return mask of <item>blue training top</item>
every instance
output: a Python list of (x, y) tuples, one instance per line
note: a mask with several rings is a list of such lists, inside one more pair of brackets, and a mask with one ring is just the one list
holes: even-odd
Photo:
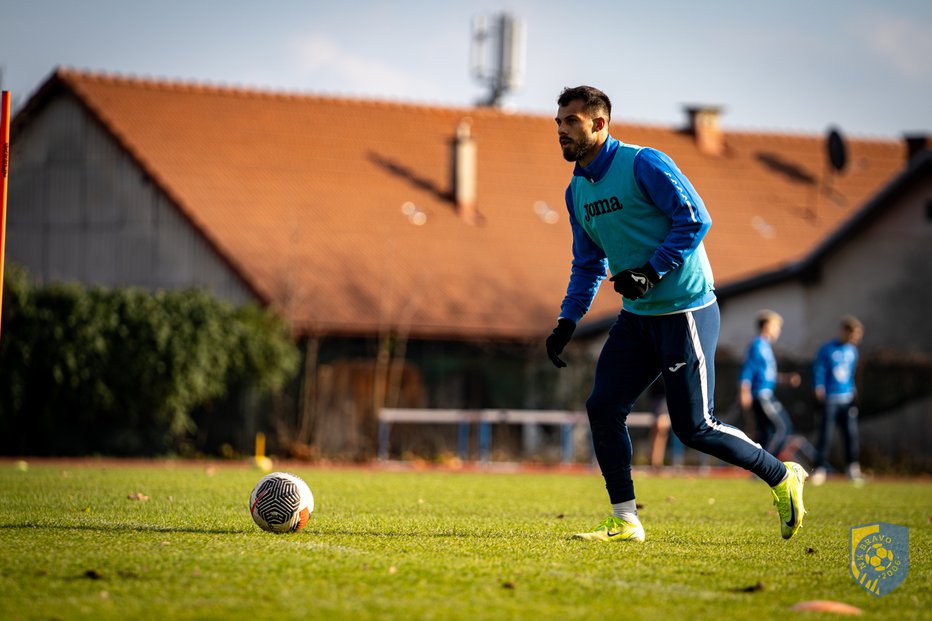
[(739, 378), (740, 383), (750, 383), (751, 393), (755, 397), (763, 393), (772, 393), (777, 381), (777, 366), (771, 343), (762, 336), (758, 336), (750, 344), (743, 364), (740, 371)]
[(638, 314), (659, 315), (700, 308), (715, 301), (712, 274), (702, 241), (712, 223), (709, 214), (693, 186), (668, 156), (654, 149), (624, 144), (609, 136), (596, 158), (586, 168), (576, 164), (565, 198), (573, 236), (573, 258), (569, 284), (561, 308), (561, 316), (578, 322), (589, 309), (608, 267), (614, 275), (626, 269), (637, 268), (648, 262), (663, 279), (639, 300), (624, 300), (624, 309)]
[(825, 390), (826, 400), (835, 401), (849, 401), (854, 398), (856, 391), (854, 380), (855, 371), (858, 359), (858, 349), (854, 344), (841, 342), (838, 338), (825, 343), (820, 347), (813, 365), (813, 384), (816, 389), (820, 388)]

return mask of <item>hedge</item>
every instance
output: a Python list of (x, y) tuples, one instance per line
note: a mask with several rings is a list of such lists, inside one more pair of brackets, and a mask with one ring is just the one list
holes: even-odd
[(12, 266), (4, 279), (2, 326), (0, 333), (0, 452), (9, 455), (168, 455), (197, 431), (190, 412), (237, 389), (253, 389), (265, 393), (277, 391), (295, 376), (300, 356), (282, 319), (270, 311), (251, 305), (236, 307), (199, 289), (152, 293), (139, 289), (86, 288), (75, 284), (32, 287), (25, 272)]

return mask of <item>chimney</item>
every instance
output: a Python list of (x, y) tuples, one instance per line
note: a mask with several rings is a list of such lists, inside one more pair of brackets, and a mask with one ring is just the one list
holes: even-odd
[(724, 134), (719, 124), (719, 118), (723, 107), (713, 106), (695, 105), (697, 106), (684, 106), (688, 116), (687, 132), (693, 135), (698, 150), (705, 155), (720, 156), (724, 154), (725, 150)]
[(472, 121), (467, 116), (458, 125), (452, 147), (452, 183), (453, 197), (457, 212), (465, 223), (472, 225), (480, 224), (481, 217), (477, 209), (477, 150), (475, 142), (471, 136), (470, 131)]
[(904, 134), (904, 137), (907, 149), (907, 163), (911, 162), (919, 155), (929, 148), (929, 136), (926, 134)]

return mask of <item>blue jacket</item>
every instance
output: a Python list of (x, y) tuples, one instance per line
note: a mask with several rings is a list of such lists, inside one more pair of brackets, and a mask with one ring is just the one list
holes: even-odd
[(813, 365), (813, 386), (817, 389), (823, 389), (827, 400), (850, 401), (854, 398), (856, 391), (854, 380), (856, 366), (858, 359), (858, 349), (854, 344), (842, 342), (836, 338), (822, 345), (818, 352)]
[(740, 371), (739, 378), (740, 383), (749, 383), (752, 396), (756, 397), (763, 393), (772, 393), (778, 379), (777, 364), (770, 341), (759, 335), (750, 344), (744, 362)]

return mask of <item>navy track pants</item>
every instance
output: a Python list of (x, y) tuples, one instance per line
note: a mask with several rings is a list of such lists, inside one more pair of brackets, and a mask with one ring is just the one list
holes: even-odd
[(786, 467), (737, 428), (718, 421), (713, 415), (714, 371), (714, 355), (720, 328), (720, 315), (717, 302), (701, 309), (668, 315), (650, 316), (638, 315), (622, 310), (610, 331), (597, 363), (593, 388), (586, 404), (596, 455), (612, 504), (636, 498), (631, 473), (632, 445), (625, 420), (639, 396), (662, 374), (665, 383), (668, 409), (674, 433), (685, 445), (751, 471), (773, 487), (785, 477)]

